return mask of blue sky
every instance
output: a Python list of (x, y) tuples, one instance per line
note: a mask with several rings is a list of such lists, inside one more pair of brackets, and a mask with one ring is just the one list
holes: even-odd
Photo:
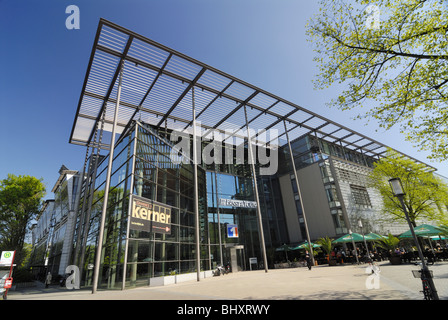
[[(448, 176), (446, 163), (429, 162), (424, 152), (419, 152), (396, 130), (384, 133), (373, 121), (366, 126), (365, 122), (351, 120), (356, 112), (341, 112), (335, 109), (329, 109), (325, 104), (339, 92), (337, 87), (324, 91), (314, 91), (311, 81), (317, 72), (313, 59), (312, 45), (305, 40), (305, 24), (318, 10), (316, 1), (286, 0), (88, 0), (83, 1), (47, 0), (0, 0), (0, 179), (6, 178), (7, 174), (30, 175), (43, 179), (47, 187), (47, 199), (52, 197), (51, 190), (59, 175), (58, 171), (62, 164), (73, 170), (82, 170), (86, 148), (68, 143), (79, 98), (99, 19), (105, 18), (272, 93), (311, 110), (429, 164), (439, 169), (440, 174)], [(80, 29), (68, 30), (64, 24), (69, 14), (65, 13), (66, 6), (77, 5), (80, 11)]]

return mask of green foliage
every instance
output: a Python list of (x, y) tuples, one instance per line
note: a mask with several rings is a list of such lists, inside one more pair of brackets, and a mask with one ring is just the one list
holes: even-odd
[(369, 186), (377, 189), (380, 193), (383, 199), (383, 211), (387, 220), (401, 220), (405, 219), (405, 214), (398, 198), (394, 196), (390, 186), (388, 180), (392, 178), (400, 178), (405, 192), (404, 201), (410, 219), (413, 225), (416, 226), (416, 218), (424, 218), (436, 222), (443, 223), (447, 221), (446, 206), (448, 203), (448, 187), (444, 182), (429, 171), (427, 166), (407, 158), (391, 150), (388, 150), (388, 156), (376, 162), (373, 170), (369, 176)]
[(329, 255), (333, 247), (332, 241), (327, 235), (325, 238), (323, 237), (317, 240), (317, 242), (325, 252), (325, 253)]
[(25, 257), (26, 253), (22, 251), (24, 245), (24, 241), (28, 225), (31, 220), (37, 217), (41, 205), (42, 199), (45, 194), (45, 187), (41, 179), (25, 175), (23, 176), (16, 176), (12, 174), (8, 174), (8, 178), (4, 179), (0, 181), (0, 250), (17, 250), (16, 255), (17, 263), (20, 264)]
[(319, 248), (311, 248), (311, 246), (308, 243), (304, 244), (304, 246), (305, 250), (313, 254), (314, 258), (315, 257), (319, 254)]
[(14, 281), (12, 282), (16, 283), (31, 282), (35, 279), (34, 278), (30, 270), (23, 268), (19, 268), (16, 270), (14, 270), (13, 277)]
[(388, 237), (384, 237), (383, 239), (379, 240), (376, 241), (377, 245), (382, 248), (388, 251), (392, 251), (392, 252), (396, 249), (398, 245), (400, 240), (396, 237), (389, 233)]
[(357, 118), (376, 120), (381, 127), (388, 129), (397, 124), (408, 140), (413, 142), (422, 150), (429, 150), (432, 154), (430, 158), (442, 160), (448, 159), (448, 67), (448, 43), (447, 39), (448, 23), (448, 7), (445, 0), (402, 0), (398, 1), (380, 0), (331, 1), (321, 0), (320, 12), (308, 23), (307, 34), (317, 53), (315, 60), (319, 64), (320, 72), (315, 82), (316, 89), (324, 89), (333, 84), (342, 83), (347, 85), (338, 97), (329, 103), (343, 110), (364, 107)]
[(438, 228), (442, 229), (442, 233), (444, 236), (448, 236), (448, 226), (444, 225), (440, 225), (442, 226), (438, 226)]

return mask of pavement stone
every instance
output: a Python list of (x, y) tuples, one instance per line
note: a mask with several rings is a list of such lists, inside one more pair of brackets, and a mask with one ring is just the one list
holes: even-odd
[[(365, 264), (358, 265), (318, 266), (309, 270), (303, 267), (286, 269), (270, 269), (267, 273), (263, 270), (239, 272), (221, 276), (157, 287), (141, 287), (124, 290), (99, 290), (94, 295), (88, 289), (69, 290), (64, 287), (52, 286), (48, 289), (41, 286), (10, 291), (8, 295), (8, 300), (176, 300), (180, 301), (203, 300), (422, 300), (421, 281), (413, 277), (412, 270), (416, 270), (420, 267), (411, 264), (391, 265), (387, 262), (381, 262), (378, 280), (379, 287), (375, 287), (374, 277)], [(441, 262), (429, 267), (434, 273), (434, 281), (441, 300), (448, 300), (448, 262)]]

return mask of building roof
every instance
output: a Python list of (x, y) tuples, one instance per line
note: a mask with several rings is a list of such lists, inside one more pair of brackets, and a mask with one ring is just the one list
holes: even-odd
[(64, 166), (66, 165), (62, 165), (59, 171), (60, 176), (59, 177), (52, 189), (53, 194), (54, 193), (64, 180), (67, 175), (74, 175), (78, 173), (79, 172), (75, 170), (71, 170), (66, 167)]
[[(278, 143), (281, 147), (286, 141), (283, 121), (285, 118), (290, 141), (310, 133), (325, 140), (367, 155), (377, 157), (385, 156), (387, 146), (366, 136), (293, 103), (252, 85), (136, 33), (106, 20), (100, 19), (78, 105), (69, 142), (76, 145), (92, 146), (96, 143), (94, 137), (104, 113), (104, 130), (111, 132), (116, 101), (120, 66), (123, 65), (122, 89), (117, 124), (117, 134), (127, 129), (133, 120), (140, 120), (146, 123), (175, 130), (192, 128), (192, 88), (194, 88), (196, 119), (202, 129), (223, 132), (227, 129), (245, 129), (244, 105), (246, 105), (249, 127), (254, 130), (263, 129), (278, 129)], [(109, 144), (103, 140), (100, 148), (107, 149)], [(261, 136), (250, 136), (262, 140)], [(277, 137), (270, 137), (266, 143)]]

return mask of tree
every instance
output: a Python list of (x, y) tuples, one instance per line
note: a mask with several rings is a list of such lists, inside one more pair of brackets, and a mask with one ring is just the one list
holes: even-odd
[(330, 254), (333, 247), (332, 241), (327, 235), (326, 237), (319, 238), (317, 242), (325, 252), (327, 255), (327, 259), (329, 262), (330, 258)]
[(369, 177), (369, 186), (378, 190), (382, 197), (383, 201), (383, 210), (387, 220), (395, 221), (400, 220), (405, 220), (405, 214), (398, 198), (394, 196), (388, 180), (392, 178), (400, 178), (405, 192), (404, 203), (409, 215), (410, 220), (415, 228), (418, 217), (441, 223), (445, 222), (447, 218), (446, 211), (446, 206), (448, 203), (448, 186), (439, 178), (429, 171), (427, 166), (407, 158), (389, 148), (387, 157), (382, 158), (374, 164), (374, 168)]
[(321, 7), (318, 15), (308, 23), (307, 33), (318, 55), (315, 59), (318, 63), (320, 71), (315, 82), (316, 88), (322, 89), (336, 83), (348, 85), (337, 98), (328, 103), (343, 110), (365, 108), (358, 114), (357, 119), (376, 119), (380, 127), (389, 129), (396, 124), (408, 140), (417, 145), (420, 150), (429, 150), (431, 154), (429, 158), (440, 160), (448, 160), (448, 2), (441, 0), (402, 0), (398, 1), (382, 0), (354, 0), (347, 3), (342, 0), (329, 1), (321, 0)]
[(27, 229), (31, 220), (37, 217), (45, 192), (45, 187), (41, 179), (26, 175), (22, 176), (16, 176), (12, 174), (8, 174), (8, 178), (0, 181), (0, 250), (17, 250), (16, 254), (19, 264), (21, 261), (21, 255), (24, 244), (25, 237)]

